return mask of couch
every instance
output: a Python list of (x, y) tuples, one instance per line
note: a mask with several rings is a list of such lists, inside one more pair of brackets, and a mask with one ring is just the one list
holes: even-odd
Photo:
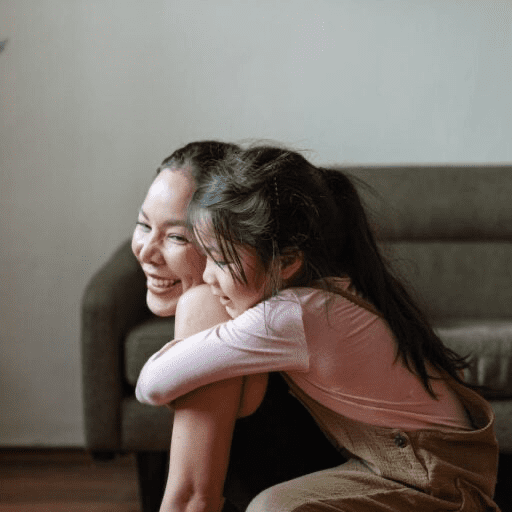
[[(502, 453), (512, 453), (512, 165), (403, 165), (399, 166), (343, 166), (343, 170), (366, 183), (359, 186), (383, 250), (398, 274), (407, 282), (430, 317), (436, 330), (445, 343), (459, 353), (470, 355), (471, 365), (466, 374), (467, 382), (482, 386), (484, 396), (489, 399), (496, 414), (496, 432)], [(145, 306), (145, 279), (126, 241), (91, 279), (83, 295), (81, 336), (83, 375), (83, 395), (86, 447), (95, 457), (107, 457), (117, 453), (135, 453), (137, 457), (143, 511), (158, 510), (158, 495), (164, 483), (166, 452), (169, 448), (173, 414), (166, 408), (157, 408), (138, 403), (133, 393), (139, 371), (148, 357), (173, 337), (173, 319), (154, 317)]]

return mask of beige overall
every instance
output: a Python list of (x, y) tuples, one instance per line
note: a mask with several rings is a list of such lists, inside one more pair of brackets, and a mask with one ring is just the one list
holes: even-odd
[(408, 512), (459, 511), (463, 512), (500, 511), (492, 499), (497, 476), (498, 447), (493, 429), (494, 415), (489, 404), (476, 393), (457, 383), (450, 383), (462, 402), (474, 427), (472, 431), (440, 429), (407, 431), (370, 425), (341, 416), (316, 402), (292, 385), (293, 392), (307, 408), (331, 441), (348, 455), (350, 460), (340, 466), (310, 474), (272, 487), (259, 494), (249, 505), (247, 512)]

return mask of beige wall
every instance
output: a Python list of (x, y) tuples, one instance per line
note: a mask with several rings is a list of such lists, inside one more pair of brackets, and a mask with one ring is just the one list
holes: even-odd
[(225, 139), (270, 138), (313, 150), (312, 159), (323, 162), (495, 162), (512, 161), (512, 4), (507, 0), (395, 0), (237, 1), (167, 0), (0, 0), (0, 40), (10, 39), (0, 58), (0, 192), (1, 196), (0, 267), (0, 445), (79, 445), (83, 443), (80, 384), (79, 299), (88, 279), (121, 241), (130, 235), (137, 209), (157, 164), (177, 146), (194, 139), (212, 137)]

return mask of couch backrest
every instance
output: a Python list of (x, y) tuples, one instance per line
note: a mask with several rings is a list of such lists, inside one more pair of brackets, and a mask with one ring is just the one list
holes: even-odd
[(512, 166), (407, 166), (341, 167), (343, 171), (365, 182), (375, 191), (376, 196), (363, 186), (358, 187), (376, 227), (377, 235), (385, 252), (397, 273), (409, 282), (420, 302), (433, 319), (460, 318), (512, 318)]

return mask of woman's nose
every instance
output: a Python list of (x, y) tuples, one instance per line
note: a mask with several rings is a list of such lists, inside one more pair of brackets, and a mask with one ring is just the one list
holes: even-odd
[(152, 236), (142, 242), (142, 245), (140, 253), (140, 261), (148, 263), (156, 263), (162, 261), (162, 255), (157, 241)]

